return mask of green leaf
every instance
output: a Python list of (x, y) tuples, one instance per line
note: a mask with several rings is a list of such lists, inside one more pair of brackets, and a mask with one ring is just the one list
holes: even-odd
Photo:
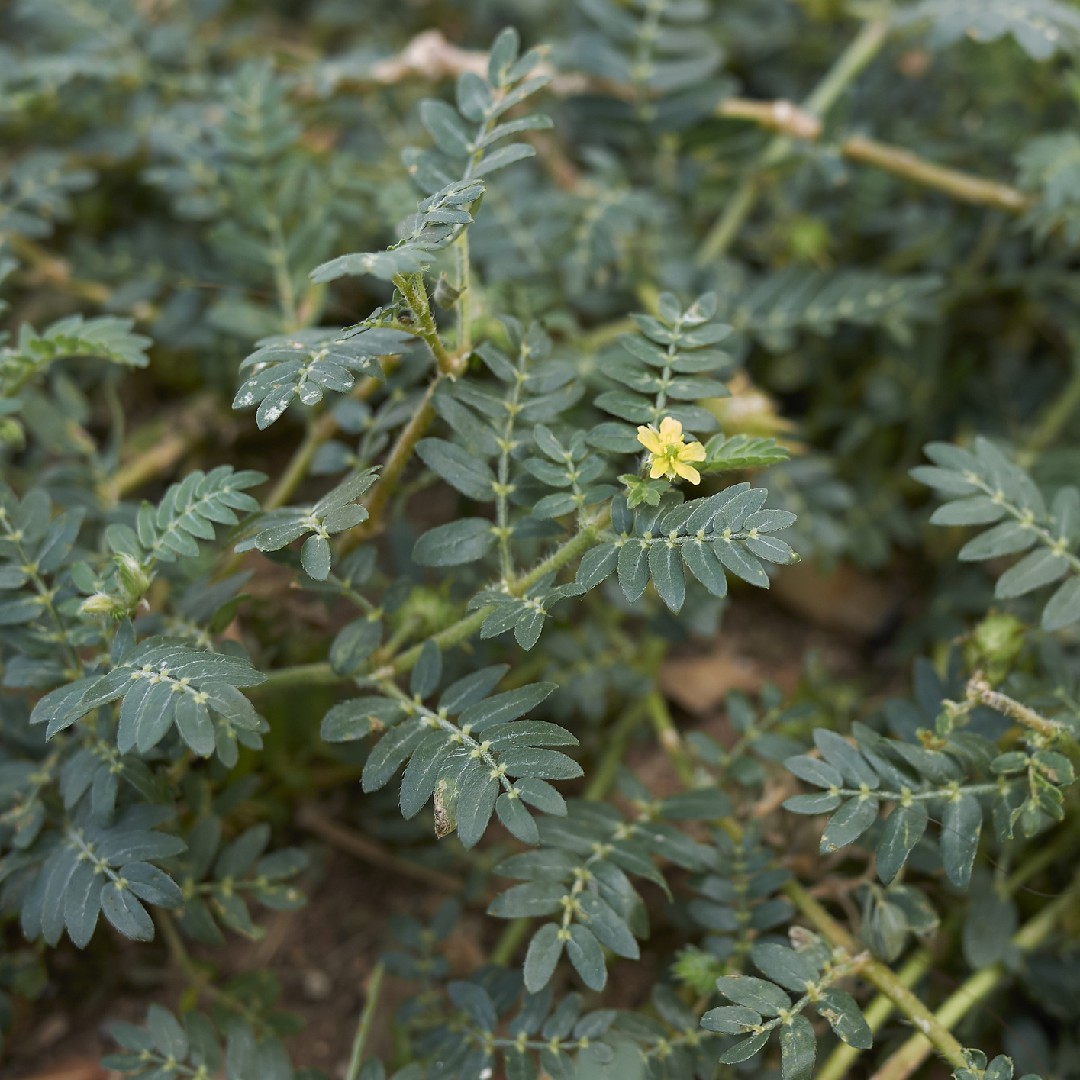
[(963, 499), (946, 503), (939, 507), (930, 517), (930, 524), (942, 526), (958, 526), (992, 524), (1001, 520), (1006, 514), (1006, 509), (1002, 501), (980, 494)]
[(961, 939), (964, 957), (971, 968), (977, 970), (1005, 960), (1013, 947), (1011, 940), (1018, 927), (1018, 912), (1011, 898), (1001, 896), (991, 885), (974, 892), (968, 912), (964, 922)]
[(818, 971), (814, 964), (805, 956), (786, 946), (771, 942), (755, 943), (751, 950), (751, 958), (754, 964), (767, 978), (785, 988), (803, 994), (808, 986), (812, 984), (818, 979)]
[(636, 540), (630, 538), (619, 549), (617, 560), (618, 581), (628, 602), (633, 603), (642, 596), (648, 583), (648, 546)]
[(724, 1034), (740, 1034), (747, 1030), (760, 1026), (762, 1022), (762, 1016), (751, 1008), (737, 1005), (735, 1006), (720, 1006), (707, 1011), (701, 1019), (701, 1026), (709, 1030)]
[(380, 622), (367, 616), (363, 616), (349, 623), (339, 631), (330, 647), (328, 660), (335, 673), (344, 676), (351, 676), (358, 672), (380, 642), (382, 633), (382, 626)]
[(497, 799), (495, 809), (500, 821), (515, 838), (525, 844), (536, 844), (540, 841), (536, 824), (520, 797), (514, 797), (509, 793), (503, 793)]
[(442, 676), (442, 653), (435, 639), (428, 639), (422, 647), (410, 677), (410, 693), (422, 699), (430, 696), (437, 688)]
[(607, 971), (602, 950), (599, 943), (593, 933), (583, 925), (576, 923), (569, 928), (570, 938), (566, 945), (567, 954), (574, 968), (589, 989), (600, 992), (607, 983)]
[(820, 842), (820, 851), (824, 854), (829, 854), (853, 843), (877, 821), (879, 804), (876, 798), (864, 798), (860, 796), (846, 800), (831, 817), (822, 835)]
[(472, 147), (469, 130), (456, 110), (444, 102), (432, 99), (423, 99), (419, 105), (419, 113), (421, 122), (432, 138), (438, 148), (449, 156), (456, 158), (466, 158), (472, 153)]
[(759, 1052), (768, 1041), (771, 1032), (762, 1032), (742, 1040), (727, 1048), (718, 1059), (721, 1064), (736, 1064), (749, 1059)]
[(496, 477), (484, 461), (455, 444), (436, 438), (424, 438), (417, 443), (416, 450), (419, 457), (444, 480), (463, 494), (477, 501), (494, 501)]
[(946, 803), (942, 820), (940, 844), (943, 863), (948, 880), (960, 888), (966, 888), (970, 880), (973, 863), (977, 851), (982, 823), (982, 810), (978, 801), (972, 794), (962, 794)]
[(382, 788), (411, 755), (427, 731), (416, 718), (402, 722), (382, 736), (369, 755), (362, 772), (362, 782), (363, 790), (369, 792)]
[(467, 849), (475, 846), (483, 835), (493, 813), (500, 788), (498, 780), (492, 776), (490, 767), (481, 759), (467, 766), (461, 777), (457, 806), (457, 832), (462, 845)]
[[(475, 732), (484, 732), (493, 727), (514, 721), (532, 711), (559, 687), (554, 682), (540, 682), (530, 684), (487, 698), (469, 706), (460, 713), (459, 722)], [(566, 745), (574, 745), (578, 741), (571, 736)]]
[(873, 1036), (870, 1028), (854, 998), (846, 992), (835, 988), (820, 990), (813, 1007), (830, 1025), (835, 1034), (844, 1042), (857, 1049), (870, 1049), (873, 1044)]
[(786, 759), (784, 763), (786, 768), (796, 776), (807, 782), (823, 788), (842, 788), (844, 784), (844, 777), (839, 770), (825, 761), (805, 755), (798, 755)]
[(791, 1008), (791, 1000), (788, 994), (772, 983), (752, 976), (737, 975), (720, 977), (716, 982), (717, 989), (737, 1005), (745, 1006), (765, 1016), (777, 1016)]
[(575, 579), (577, 584), (588, 590), (596, 587), (615, 571), (618, 552), (613, 544), (606, 544), (589, 550), (583, 557), (577, 571)]
[(618, 955), (631, 959), (637, 959), (640, 954), (639, 946), (627, 922), (622, 919), (611, 906), (594, 893), (586, 892), (579, 895), (578, 902), (590, 928), (599, 941)]
[(331, 567), (331, 548), (327, 538), (320, 535), (312, 535), (307, 538), (301, 549), (301, 563), (305, 571), (309, 576), (318, 581), (326, 580), (329, 575)]
[(782, 1057), (782, 1080), (808, 1080), (812, 1077), (816, 1055), (816, 1040), (812, 1025), (804, 1015), (798, 1013), (780, 1026), (780, 1041)]
[(366, 696), (347, 700), (332, 707), (323, 718), (320, 733), (322, 738), (329, 742), (340, 742), (353, 741), (384, 730), (398, 719), (402, 710), (397, 703), (385, 698)]
[(911, 851), (925, 833), (929, 816), (923, 801), (913, 801), (906, 806), (898, 804), (887, 819), (876, 850), (876, 867), (878, 875), (883, 882), (890, 883), (903, 866)]
[(429, 800), (433, 794), (449, 748), (448, 735), (439, 729), (430, 732), (421, 740), (413, 751), (403, 775), (399, 792), (399, 805), (402, 816), (407, 820), (415, 816)]
[(490, 520), (478, 518), (465, 518), (430, 530), (420, 537), (413, 549), (412, 556), (414, 561), (423, 566), (440, 567), (461, 565), (476, 561), (484, 556), (496, 541)]
[(1080, 13), (1058, 0), (1023, 0), (1022, 4), (1007, 0), (922, 0), (901, 13), (901, 24), (930, 22), (932, 29), (930, 40), (934, 46), (948, 45), (961, 40), (993, 41), (1009, 34), (1034, 61), (1049, 60), (1058, 50), (1073, 51), (1080, 46)]
[(706, 460), (696, 467), (703, 473), (729, 471), (739, 471), (759, 468), (785, 461), (790, 457), (789, 451), (772, 438), (740, 434), (731, 436), (715, 435), (705, 444)]
[(562, 900), (568, 891), (562, 884), (555, 882), (529, 882), (524, 884), (513, 886), (502, 893), (493, 900), (487, 910), (488, 914), (503, 918), (533, 917), (549, 915), (561, 910), (563, 906)]
[(531, 993), (537, 993), (549, 983), (563, 951), (564, 943), (560, 935), (560, 926), (555, 923), (547, 923), (539, 928), (533, 936), (528, 947), (524, 964), (524, 981), (526, 989)]
[(649, 569), (654, 586), (667, 607), (674, 612), (678, 612), (682, 607), (685, 597), (685, 581), (676, 545), (658, 541), (649, 547)]
[(188, 1050), (188, 1040), (183, 1028), (170, 1012), (158, 1005), (150, 1005), (147, 1015), (147, 1026), (155, 1047), (164, 1056), (173, 1058), (178, 1061), (186, 1060)]
[(956, 557), (962, 561), (980, 561), (1014, 554), (1027, 550), (1036, 542), (1037, 537), (1033, 529), (1024, 524), (1013, 522), (1003, 522), (965, 544)]
[(827, 792), (821, 792), (790, 797), (783, 802), (784, 808), (791, 812), (806, 815), (816, 815), (830, 812), (840, 805), (841, 799), (840, 795)]
[(814, 744), (828, 763), (840, 771), (844, 778), (852, 787), (860, 787), (865, 784), (872, 789), (878, 787), (879, 781), (877, 774), (860, 752), (838, 733), (825, 729), (817, 728), (813, 734)]
[(995, 596), (1000, 599), (1005, 599), (1018, 597), (1059, 579), (1069, 570), (1070, 564), (1066, 556), (1042, 549), (1029, 554), (1007, 570), (998, 580), (995, 590)]
[(1041, 626), (1045, 631), (1057, 631), (1065, 628), (1080, 620), (1080, 577), (1071, 577), (1060, 586), (1049, 599), (1042, 613)]
[(733, 540), (719, 539), (713, 545), (714, 552), (725, 568), (736, 576), (749, 583), (761, 588), (769, 588), (769, 577), (757, 559), (748, 553)]
[(154, 933), (153, 921), (142, 905), (129, 890), (117, 887), (115, 883), (108, 883), (101, 891), (101, 908), (102, 912), (115, 929), (128, 938), (141, 941), (153, 941)]
[(707, 590), (711, 595), (721, 598), (727, 596), (728, 586), (723, 567), (709, 545), (698, 540), (692, 540), (681, 545), (680, 550), (684, 563), (691, 573)]

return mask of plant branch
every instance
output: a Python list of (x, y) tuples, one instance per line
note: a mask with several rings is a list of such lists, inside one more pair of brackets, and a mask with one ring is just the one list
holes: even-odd
[[(507, 591), (510, 595), (521, 596), (546, 575), (561, 568), (583, 553), (595, 540), (609, 520), (609, 513), (606, 509), (598, 519), (587, 525), (528, 573), (518, 577), (508, 584)], [(479, 630), (493, 609), (489, 605), (463, 617), (431, 637), (441, 647), (452, 646), (463, 642)], [(395, 657), (384, 660), (384, 664), (390, 668), (393, 674), (399, 675), (410, 671), (418, 660), (423, 646), (418, 644)]]
[[(263, 512), (274, 510), (286, 505), (305, 478), (318, 449), (338, 432), (339, 425), (333, 412), (328, 410), (312, 420), (303, 439), (263, 505)], [(380, 380), (368, 376), (356, 384), (350, 396), (356, 400), (368, 400), (381, 384)]]
[(364, 835), (324, 816), (317, 807), (309, 804), (301, 807), (296, 819), (300, 826), (334, 846), (371, 865), (412, 880), (428, 888), (451, 894), (461, 893), (463, 882), (457, 878), (445, 873), (399, 857)]
[(413, 455), (416, 445), (423, 436), (435, 417), (433, 398), (437, 387), (442, 377), (441, 373), (430, 382), (414, 414), (400, 432), (380, 472), (378, 481), (366, 505), (369, 515), (362, 525), (343, 534), (338, 546), (338, 555), (344, 554), (379, 530), (383, 514), (395, 490), (397, 482)]
[[(711, 264), (724, 255), (755, 206), (760, 192), (760, 182), (762, 175), (785, 159), (791, 151), (791, 140), (787, 135), (779, 134), (770, 141), (735, 191), (722, 214), (709, 231), (699, 248), (696, 259), (699, 266)], [(888, 35), (889, 25), (888, 20), (878, 19), (867, 22), (805, 101), (805, 112), (822, 119), (842, 93), (880, 51)]]
[(909, 151), (859, 136), (853, 136), (840, 143), (839, 150), (844, 157), (852, 161), (875, 166), (927, 187), (940, 191), (962, 201), (988, 206), (1019, 214), (1031, 209), (1035, 202), (1031, 196), (1010, 185), (984, 179), (968, 173), (934, 164)]
[[(898, 974), (877, 960), (869, 960), (861, 970), (861, 975), (887, 997), (923, 1034), (918, 1037), (926, 1043), (926, 1054), (934, 1047), (955, 1068), (966, 1068), (966, 1063), (961, 1045), (952, 1034), (949, 1025), (941, 1022), (908, 987)], [(791, 880), (782, 890), (806, 919), (832, 944), (854, 954), (858, 946), (852, 935), (829, 915), (824, 906), (797, 882)]]
[[(1000, 984), (1009, 973), (1005, 965), (999, 962), (976, 972), (944, 1002), (933, 1016), (930, 1031), (918, 1024), (922, 1033), (911, 1037), (887, 1059), (883, 1066), (874, 1075), (873, 1080), (906, 1080), (926, 1059), (932, 1048), (927, 1036), (939, 1027), (949, 1030), (954, 1027), (977, 1005), (988, 997)], [(1023, 952), (1029, 951), (1044, 943), (1054, 930), (1061, 915), (1073, 908), (1077, 899), (1078, 878), (1067, 891), (1045, 907), (1012, 937), (1011, 944), (1014, 949)]]
[(368, 981), (365, 1003), (354, 1039), (349, 1063), (344, 1080), (358, 1080), (365, 1047), (373, 1024), (379, 1001), (382, 982), (385, 969), (384, 963), (380, 961), (375, 966)]
[(966, 690), (967, 701), (973, 704), (980, 704), (992, 708), (1026, 728), (1049, 740), (1056, 740), (1069, 730), (1059, 722), (1048, 719), (1026, 705), (999, 691), (994, 691), (985, 679), (977, 674), (969, 680)]

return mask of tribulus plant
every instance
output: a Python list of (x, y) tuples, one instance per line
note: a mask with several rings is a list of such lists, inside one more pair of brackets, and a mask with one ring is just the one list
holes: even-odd
[(1080, 169), (1077, 123), (1080, 9), (1066, 0), (599, 0), (394, 4), (17, 0), (0, 11), (0, 274), (6, 330), (0, 344), (0, 912), (0, 1056), (21, 1077), (96, 1044), (113, 1076), (282, 1080), (292, 1077), (634, 1080), (1071, 1077), (1080, 1069), (1080, 833), (1075, 772), (1080, 756), (1080, 372), (1075, 308)]

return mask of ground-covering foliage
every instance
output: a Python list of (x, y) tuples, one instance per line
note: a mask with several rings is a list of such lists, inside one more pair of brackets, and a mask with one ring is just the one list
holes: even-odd
[[(17, 0), (0, 10), (0, 385), (0, 910), (0, 1012), (7, 1055), (55, 991), (59, 955), (95, 976), (130, 938), (148, 966), (171, 971), (139, 1023), (115, 1023), (107, 1066), (128, 1077), (276, 1080), (315, 1075), (272, 996), (216, 982), (218, 955), (306, 901), (313, 844), (301, 825), (310, 798), (336, 793), (355, 847), (431, 897), (424, 919), (389, 919), (395, 943), (367, 972), (347, 1079), (809, 1077), (1074, 1077), (1080, 1055), (1080, 820), (1074, 778), (1080, 750), (1080, 451), (1076, 244), (1080, 234), (1080, 9), (1066, 0), (369, 0)], [(878, 612), (864, 670), (846, 682), (811, 670), (792, 691), (728, 696), (721, 729), (694, 730), (659, 685), (665, 657), (738, 632), (742, 613), (793, 572), (821, 577), (810, 608), (836, 604), (824, 578), (836, 566), (904, 584), (904, 602)], [(449, 958), (449, 941), (482, 911), (482, 962)], [(412, 988), (396, 1010), (381, 995), (389, 980)], [(668, 772), (634, 768), (645, 745)]]

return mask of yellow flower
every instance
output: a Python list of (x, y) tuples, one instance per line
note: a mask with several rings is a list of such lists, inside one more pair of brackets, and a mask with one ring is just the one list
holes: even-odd
[(671, 417), (666, 417), (660, 423), (659, 432), (651, 425), (637, 427), (637, 438), (650, 454), (650, 476), (653, 480), (665, 475), (669, 479), (681, 477), (696, 485), (700, 483), (700, 473), (688, 463), (705, 461), (705, 450), (700, 442), (684, 443), (682, 423)]

